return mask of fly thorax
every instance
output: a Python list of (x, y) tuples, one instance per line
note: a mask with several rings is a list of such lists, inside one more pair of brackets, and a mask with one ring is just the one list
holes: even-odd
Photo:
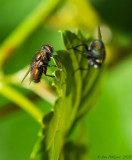
[(104, 59), (103, 57), (105, 57), (105, 51), (103, 42), (98, 40), (96, 40), (92, 41), (92, 43), (90, 45), (89, 50), (90, 50), (93, 57), (97, 59), (99, 59), (103, 58)]
[(46, 53), (47, 57), (47, 61), (50, 61), (50, 57), (49, 53)]

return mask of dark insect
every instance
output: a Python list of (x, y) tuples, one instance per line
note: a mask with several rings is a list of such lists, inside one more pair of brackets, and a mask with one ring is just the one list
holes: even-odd
[[(88, 70), (91, 66), (95, 68), (97, 68), (101, 67), (102, 63), (103, 64), (105, 57), (105, 49), (103, 41), (102, 43), (102, 38), (100, 28), (98, 25), (98, 40), (93, 40), (90, 44), (88, 48), (87, 44), (83, 43), (74, 47), (68, 49), (72, 49), (76, 51), (81, 54), (88, 59), (88, 69), (83, 68), (79, 68), (76, 70)], [(84, 46), (86, 50), (86, 52), (81, 51), (78, 49), (76, 49), (80, 46)]]
[(29, 73), (30, 73), (30, 83), (32, 80), (35, 84), (36, 83), (40, 82), (41, 77), (44, 72), (45, 77), (46, 76), (53, 77), (55, 76), (49, 75), (46, 74), (47, 70), (47, 67), (56, 67), (56, 65), (48, 65), (48, 64), (50, 60), (52, 56), (53, 58), (52, 52), (53, 54), (53, 47), (49, 45), (43, 45), (41, 50), (37, 52), (33, 58), (29, 69), (22, 80), (21, 84)]

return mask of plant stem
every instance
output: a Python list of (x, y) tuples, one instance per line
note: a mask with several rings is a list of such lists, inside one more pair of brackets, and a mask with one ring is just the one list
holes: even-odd
[(36, 119), (40, 124), (43, 116), (43, 114), (33, 103), (20, 93), (14, 89), (7, 85), (1, 82), (0, 83), (0, 92), (3, 96), (7, 98), (19, 106), (24, 110), (30, 114), (35, 119)]
[(27, 17), (25, 19), (15, 30), (1, 45), (0, 48), (0, 70), (6, 60), (12, 53), (15, 49), (19, 47), (25, 40), (26, 38), (30, 36), (33, 31), (43, 22), (46, 20), (51, 13), (57, 6), (61, 1), (62, 0), (42, 0), (41, 2), (31, 14)]
[(29, 82), (28, 78), (26, 79), (25, 79), (24, 83), (20, 84), (22, 83), (20, 83), (23, 77), (23, 76), (26, 72), (28, 68), (27, 66), (26, 69), (23, 69), (19, 71), (14, 74), (6, 76), (5, 75), (2, 79), (2, 81), (8, 84), (13, 84), (21, 86), (23, 86), (23, 87), (33, 91), (34, 92), (39, 96), (46, 100), (47, 101), (52, 104), (54, 104), (54, 102), (56, 98), (55, 94), (54, 93), (54, 92), (49, 84), (43, 79), (42, 79), (40, 84), (39, 82), (36, 86), (34, 83), (31, 83), (29, 86)]

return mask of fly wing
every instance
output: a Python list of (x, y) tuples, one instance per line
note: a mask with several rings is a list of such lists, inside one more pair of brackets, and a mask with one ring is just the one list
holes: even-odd
[(29, 68), (22, 80), (21, 82), (22, 84), (24, 80), (31, 70), (31, 68)]
[(98, 40), (102, 41), (102, 38), (100, 26), (98, 24)]
[[(22, 84), (24, 80), (29, 73), (30, 72), (31, 73), (30, 77), (29, 81), (30, 79), (30, 83), (31, 83), (33, 76), (34, 73), (34, 69), (39, 67), (42, 60), (42, 58), (41, 56), (38, 62), (34, 62), (36, 57), (33, 58), (33, 59), (30, 67), (22, 80), (21, 82)], [(35, 56), (40, 52), (41, 51), (37, 52), (37, 54)]]

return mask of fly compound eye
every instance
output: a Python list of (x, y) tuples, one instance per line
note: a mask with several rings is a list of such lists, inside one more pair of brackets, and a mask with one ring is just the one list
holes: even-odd
[(50, 53), (51, 57), (53, 52), (54, 51), (52, 46), (48, 45), (43, 45), (42, 48), (44, 51), (46, 49), (47, 52)]

